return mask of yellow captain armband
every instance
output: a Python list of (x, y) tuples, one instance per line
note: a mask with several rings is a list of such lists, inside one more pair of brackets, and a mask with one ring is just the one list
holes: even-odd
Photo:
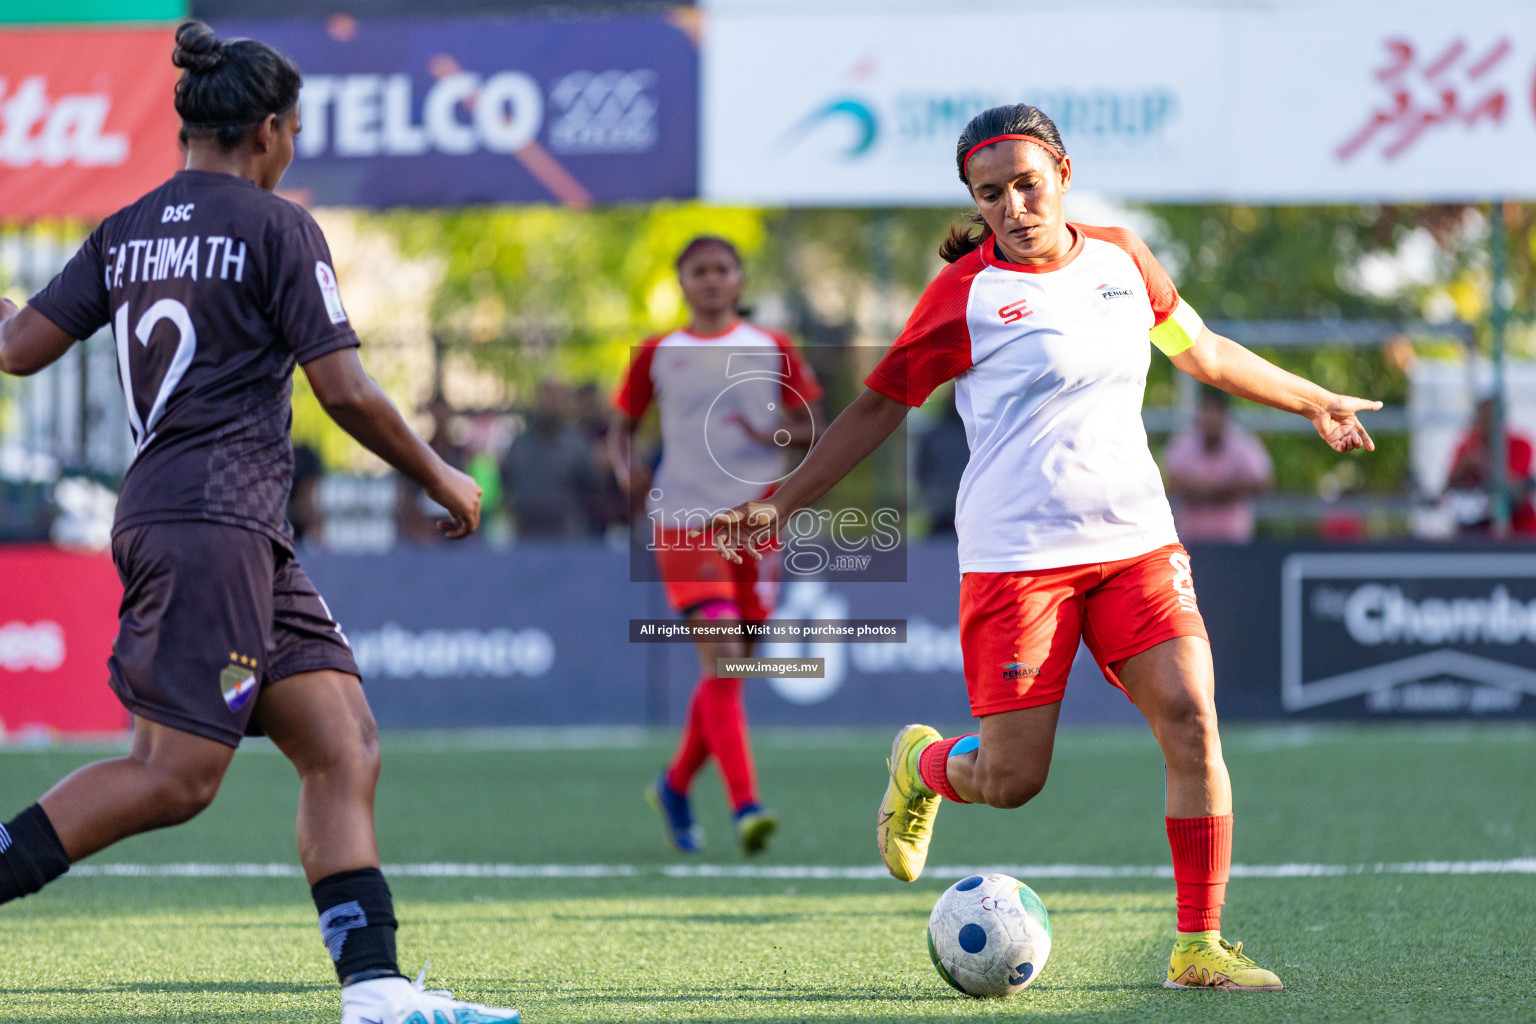
[(1150, 330), (1150, 341), (1167, 356), (1172, 357), (1193, 347), (1204, 327), (1201, 317), (1187, 302), (1180, 298), (1177, 307), (1165, 321)]

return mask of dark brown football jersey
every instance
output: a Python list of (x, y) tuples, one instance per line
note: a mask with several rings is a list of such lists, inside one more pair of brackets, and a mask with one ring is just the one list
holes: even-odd
[(204, 520), (249, 528), (291, 547), (284, 509), (292, 478), (291, 393), (293, 367), (359, 343), (344, 310), (326, 241), (306, 210), (235, 175), (182, 170), (164, 185), (102, 222), (57, 277), (30, 301), (37, 310), (75, 338), (85, 338), (111, 323), (136, 454), (123, 482), (114, 531), (149, 521)]

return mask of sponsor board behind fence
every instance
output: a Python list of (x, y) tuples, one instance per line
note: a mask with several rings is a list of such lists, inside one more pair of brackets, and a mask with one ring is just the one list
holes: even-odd
[(116, 628), (116, 614), (122, 591), (109, 557), (103, 554), (78, 554), (41, 546), (0, 546), (0, 734), (18, 738), (55, 733), (105, 733), (126, 728), (129, 717), (108, 687), (106, 662)]
[[(596, 545), (560, 544), (494, 552), (475, 547), (401, 548), (384, 555), (305, 554), (303, 560), (352, 642), (375, 713), (387, 728), (674, 724), (682, 719), (699, 664), (686, 636), (656, 643), (640, 630), (673, 622), (657, 584), (630, 582), (627, 554)], [(1211, 634), (1222, 720), (1467, 718), (1486, 720), (1536, 717), (1536, 549), (1299, 550), (1290, 545), (1258, 544), (1244, 547), (1191, 546), (1194, 587)], [(756, 644), (751, 656), (815, 669), (766, 673), (747, 688), (753, 721), (766, 725), (890, 726), (914, 719), (956, 724), (968, 717), (958, 622), (959, 583), (953, 543), (931, 542), (909, 550), (910, 583), (792, 580), (780, 590), (775, 640)], [(121, 592), (108, 558), (10, 546), (0, 556), (0, 718), (7, 729), (97, 732), (122, 728), (128, 720), (107, 686), (105, 667)], [(1063, 707), (1063, 722), (1138, 724), (1137, 711), (1079, 651)], [(904, 623), (889, 643), (857, 630)]]
[(134, 28), (126, 29), (0, 30), (0, 215), (9, 220), (51, 216), (102, 217), (133, 201), (168, 178), (180, 164), (177, 136), (180, 124), (171, 103), (176, 71), (169, 59), (172, 42), (171, 28)]
[[(966, 196), (955, 170), (955, 139), (970, 117), (991, 105), (1036, 103), (1056, 120), (1075, 163), (1075, 188), (1144, 200), (1278, 202), (1484, 199), (1491, 195), (1530, 196), (1536, 186), (1525, 169), (1536, 156), (1536, 12), (1527, 6), (1293, 5), (1055, 9), (984, 9), (962, 4), (941, 11), (895, 11), (871, 4), (804, 6), (720, 3), (708, 20), (703, 75), (703, 193), (715, 200), (838, 205), (963, 204)], [(935, 58), (934, 39), (1034, 39), (1028, 61), (958, 61)]]
[[(660, 635), (671, 618), (657, 584), (630, 582), (626, 554), (594, 546), (573, 545), (489, 553), (447, 550), (372, 556), (310, 556), (307, 564), (354, 641), (377, 713), (386, 725), (519, 725), (675, 723), (681, 719), (699, 667), (686, 635)], [(1218, 680), (1218, 707), (1224, 720), (1532, 717), (1536, 709), (1529, 680), (1536, 671), (1536, 550), (1301, 550), (1291, 545), (1259, 544), (1242, 547), (1191, 545), (1194, 588), (1211, 635)], [(780, 632), (754, 648), (753, 657), (815, 662), (815, 673), (775, 673), (748, 686), (753, 721), (783, 725), (889, 725), (911, 720), (961, 721), (968, 717), (958, 623), (959, 582), (953, 543), (929, 542), (907, 551), (910, 583), (791, 579), (780, 590), (775, 623), (849, 623), (849, 631)], [(1139, 723), (1137, 711), (1079, 650), (1063, 707), (1063, 722)], [(905, 623), (893, 643), (857, 636), (858, 623)]]
[(697, 50), (688, 33), (663, 15), (598, 19), (357, 19), (339, 16), (326, 20), (241, 21), (215, 25), (223, 33), (258, 37), (293, 57), (305, 75), (300, 107), (304, 126), (284, 187), (317, 204), (450, 206), (472, 203), (631, 200), (691, 196), (697, 192)]
[(1287, 712), (1328, 711), (1334, 713), (1468, 715), (1531, 714), (1536, 702), (1536, 553), (1453, 553), (1391, 554), (1313, 553), (1288, 555), (1282, 566), (1281, 698)]

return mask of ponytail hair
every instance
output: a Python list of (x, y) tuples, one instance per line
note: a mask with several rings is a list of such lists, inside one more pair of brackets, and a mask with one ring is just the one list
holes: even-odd
[(252, 128), (270, 115), (284, 116), (298, 101), (302, 78), (292, 60), (258, 40), (242, 38), (220, 40), (211, 27), (200, 21), (190, 19), (177, 27), (172, 63), (183, 71), (175, 87), (174, 106), (183, 123), (179, 138), (184, 145), (192, 138), (213, 138), (223, 150), (240, 145)]
[[(1064, 157), (1066, 153), (1057, 125), (1036, 106), (1021, 103), (988, 108), (972, 118), (961, 133), (956, 143), (956, 167), (961, 181), (969, 188), (967, 161), (973, 149), (987, 140), (1009, 135), (1027, 135), (1039, 140)], [(967, 225), (978, 227), (979, 231), (953, 224), (939, 248), (939, 255), (947, 262), (952, 263), (978, 248), (991, 237), (992, 232), (978, 212), (972, 211), (966, 218)]]

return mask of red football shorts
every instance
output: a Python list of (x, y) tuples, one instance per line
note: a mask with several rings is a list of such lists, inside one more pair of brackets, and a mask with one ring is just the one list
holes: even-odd
[(659, 571), (669, 604), (675, 612), (684, 613), (706, 603), (721, 601), (735, 603), (743, 621), (764, 621), (772, 615), (777, 595), (779, 551), (767, 550), (760, 562), (743, 553), (740, 566), (721, 557), (706, 536), (691, 540), (682, 533), (668, 532), (655, 552)]
[(973, 715), (979, 717), (1061, 701), (1081, 637), (1109, 682), (1124, 691), (1117, 674), (1125, 660), (1167, 640), (1185, 635), (1209, 639), (1196, 603), (1189, 556), (1181, 544), (1172, 544), (1133, 558), (1037, 571), (966, 573), (961, 580), (960, 627), (965, 676)]

